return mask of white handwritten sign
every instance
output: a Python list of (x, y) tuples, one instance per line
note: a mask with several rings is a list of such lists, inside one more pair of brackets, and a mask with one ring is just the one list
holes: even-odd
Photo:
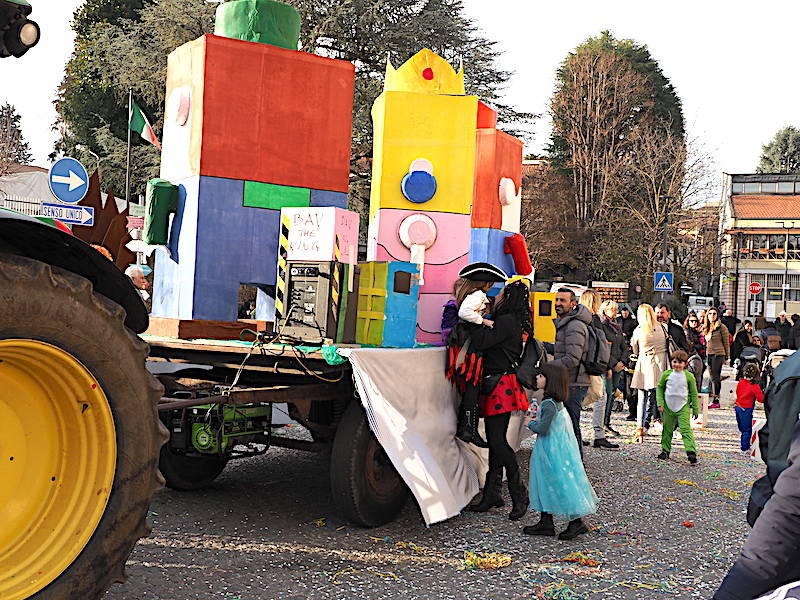
[(359, 218), (357, 213), (333, 207), (292, 207), (281, 209), (282, 215), (288, 216), (290, 223), (288, 241), (288, 260), (321, 261), (330, 261), (335, 259), (337, 238), (339, 249), (338, 255), (340, 262), (350, 263), (357, 259), (354, 255), (351, 260), (350, 254), (356, 252), (358, 241)]

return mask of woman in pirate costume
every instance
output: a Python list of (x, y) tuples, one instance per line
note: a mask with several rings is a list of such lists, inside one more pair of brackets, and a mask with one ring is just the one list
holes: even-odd
[[(528, 506), (527, 487), (521, 483), (515, 452), (508, 444), (506, 434), (512, 411), (527, 410), (529, 405), (526, 395), (515, 374), (523, 348), (523, 335), (532, 336), (532, 324), (528, 286), (519, 279), (506, 285), (496, 297), (490, 325), (478, 324), (460, 320), (448, 338), (448, 377), (458, 388), (462, 395), (457, 436), (463, 440), (489, 449), (489, 468), (481, 502), (469, 508), (476, 512), (485, 512), (494, 507), (504, 506), (501, 491), (504, 468), (513, 505), (509, 518), (515, 520), (524, 516)], [(485, 263), (474, 263), (464, 267), (459, 274), (461, 279), (485, 285), (508, 280), (506, 274), (498, 267)], [(488, 445), (482, 441), (477, 432), (477, 412), (484, 418)], [(471, 294), (462, 294), (462, 302)]]

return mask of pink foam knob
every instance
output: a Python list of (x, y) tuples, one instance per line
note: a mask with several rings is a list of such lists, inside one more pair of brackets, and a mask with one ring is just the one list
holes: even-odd
[(435, 223), (429, 216), (417, 213), (411, 215), (402, 221), (399, 228), (399, 235), (402, 243), (408, 248), (415, 246), (423, 246), (430, 249), (437, 237), (437, 231)]

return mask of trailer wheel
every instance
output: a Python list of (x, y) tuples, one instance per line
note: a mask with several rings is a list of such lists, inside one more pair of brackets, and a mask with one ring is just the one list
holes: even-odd
[(375, 527), (391, 521), (399, 514), (408, 497), (408, 489), (368, 426), (364, 410), (359, 401), (352, 401), (346, 410), (338, 427), (332, 448), (330, 472), (333, 499), (340, 514), (355, 524), (367, 527)]
[(159, 468), (165, 478), (167, 487), (181, 491), (190, 491), (200, 489), (209, 485), (221, 474), (228, 462), (227, 458), (214, 455), (200, 457), (188, 456), (175, 453), (167, 443), (161, 449)]
[(4, 515), (0, 535), (0, 599), (13, 600), (99, 599), (114, 581), (124, 581), (124, 565), (136, 541), (150, 532), (146, 520), (151, 497), (164, 483), (157, 470), (158, 451), (167, 436), (155, 409), (163, 388), (144, 369), (148, 346), (124, 326), (125, 310), (94, 292), (88, 279), (29, 258), (0, 254), (0, 473), (0, 514)]

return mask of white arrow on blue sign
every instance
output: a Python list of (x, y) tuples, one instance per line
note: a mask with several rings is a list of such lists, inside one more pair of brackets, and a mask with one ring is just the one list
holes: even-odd
[(90, 207), (43, 203), (41, 206), (41, 216), (57, 220), (64, 223), (74, 224), (86, 226), (93, 226), (94, 222), (94, 208)]
[(673, 291), (673, 272), (655, 272), (654, 277), (654, 291)]
[(88, 191), (89, 177), (86, 168), (74, 158), (66, 157), (59, 160), (51, 166), (49, 173), (49, 184), (51, 192), (57, 200), (70, 204), (76, 204), (85, 197)]

